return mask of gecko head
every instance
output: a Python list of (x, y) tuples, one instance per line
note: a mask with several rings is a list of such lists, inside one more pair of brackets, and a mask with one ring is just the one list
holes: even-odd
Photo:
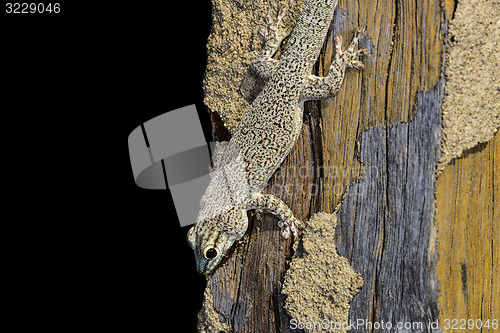
[[(189, 243), (194, 252), (197, 269), (200, 274), (208, 274), (214, 270), (220, 263), (230, 250), (234, 243), (242, 237), (246, 230), (248, 223), (248, 219), (246, 211), (238, 210), (238, 214), (223, 214), (214, 218), (204, 220), (199, 222), (189, 230), (187, 237)], [(234, 234), (221, 229), (220, 226), (230, 218), (233, 219), (237, 217), (238, 221), (230, 221), (243, 228), (242, 233)]]

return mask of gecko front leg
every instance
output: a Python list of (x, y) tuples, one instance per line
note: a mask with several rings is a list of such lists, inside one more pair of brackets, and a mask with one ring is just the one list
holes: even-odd
[(249, 209), (265, 209), (280, 218), (278, 225), (282, 230), (282, 236), (287, 240), (290, 236), (291, 231), (296, 238), (298, 234), (298, 229), (303, 229), (303, 224), (300, 220), (296, 219), (292, 211), (282, 200), (275, 196), (271, 194), (264, 194), (257, 192), (252, 194), (251, 199), (249, 203), (246, 208)]
[(328, 75), (326, 77), (322, 77), (311, 75), (307, 78), (306, 83), (301, 93), (301, 100), (321, 99), (336, 95), (339, 90), (344, 78), (346, 68), (349, 67), (359, 69), (364, 68), (364, 64), (357, 59), (361, 55), (367, 54), (367, 49), (363, 48), (355, 51), (355, 48), (359, 39), (364, 31), (362, 28), (357, 28), (356, 34), (347, 50), (343, 52), (341, 48), (342, 40), (340, 36), (335, 36), (336, 52), (335, 57), (330, 67)]
[(283, 29), (279, 27), (284, 17), (287, 10), (286, 5), (280, 9), (276, 22), (268, 15), (265, 20), (268, 25), (268, 29), (262, 29), (258, 32), (265, 38), (265, 45), (252, 62), (252, 66), (259, 76), (268, 80), (278, 63), (278, 60), (272, 58), (277, 51), (283, 39), (289, 35), (291, 29)]

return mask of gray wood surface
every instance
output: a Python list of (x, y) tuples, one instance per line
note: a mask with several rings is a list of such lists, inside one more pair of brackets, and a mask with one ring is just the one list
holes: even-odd
[[(432, 331), (425, 328), (430, 321), (434, 321), (439, 317), (438, 300), (439, 293), (434, 274), (434, 268), (437, 258), (436, 248), (430, 241), (434, 220), (435, 168), (439, 153), (441, 112), (443, 85), (439, 84), (431, 90), (420, 94), (417, 101), (414, 120), (409, 124), (402, 123), (392, 127), (369, 130), (361, 134), (361, 160), (366, 163), (366, 175), (362, 181), (351, 185), (339, 211), (340, 229), (338, 236), (338, 250), (364, 278), (364, 287), (351, 304), (350, 318), (354, 321), (360, 319), (373, 322), (410, 323), (422, 323), (422, 330), (414, 329), (409, 331)], [(358, 328), (357, 332), (370, 332), (365, 328)]]

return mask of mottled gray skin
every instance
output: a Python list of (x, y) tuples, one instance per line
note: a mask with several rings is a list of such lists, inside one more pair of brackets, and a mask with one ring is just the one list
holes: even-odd
[[(239, 155), (242, 161), (247, 189), (231, 198), (231, 204), (217, 202), (220, 191), (220, 178), (210, 183), (201, 205), (211, 208), (214, 213), (200, 220), (188, 233), (188, 240), (195, 253), (197, 268), (200, 273), (208, 274), (217, 266), (236, 241), (242, 238), (248, 228), (247, 209), (266, 209), (280, 218), (279, 226), (283, 229), (282, 236), (288, 238), (291, 232), (295, 235), (303, 223), (296, 219), (288, 206), (275, 196), (262, 193), (270, 178), (293, 148), (302, 129), (303, 103), (307, 100), (325, 98), (336, 94), (342, 83), (346, 67), (362, 68), (363, 64), (357, 60), (359, 55), (367, 53), (365, 49), (354, 51), (358, 39), (363, 30), (358, 29), (355, 38), (345, 52), (341, 51), (341, 38), (336, 36), (336, 54), (327, 77), (318, 77), (311, 74), (325, 40), (333, 15), (337, 0), (308, 0), (305, 4), (295, 26), (293, 28), (278, 60), (272, 58), (288, 33), (279, 29), (284, 10), (280, 12), (277, 22), (273, 24), (272, 19), (268, 17), (269, 29), (260, 32), (266, 39), (266, 44), (252, 64), (256, 72), (269, 81), (244, 114), (229, 143), (220, 145), (215, 154), (214, 168), (220, 168), (233, 163)], [(232, 182), (231, 177), (238, 178), (238, 173), (230, 172), (233, 168), (228, 168), (228, 181)]]

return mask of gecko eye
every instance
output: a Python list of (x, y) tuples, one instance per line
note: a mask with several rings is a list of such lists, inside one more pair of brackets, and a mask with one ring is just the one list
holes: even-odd
[(205, 258), (208, 259), (213, 259), (218, 256), (218, 252), (216, 248), (208, 248), (205, 252)]

